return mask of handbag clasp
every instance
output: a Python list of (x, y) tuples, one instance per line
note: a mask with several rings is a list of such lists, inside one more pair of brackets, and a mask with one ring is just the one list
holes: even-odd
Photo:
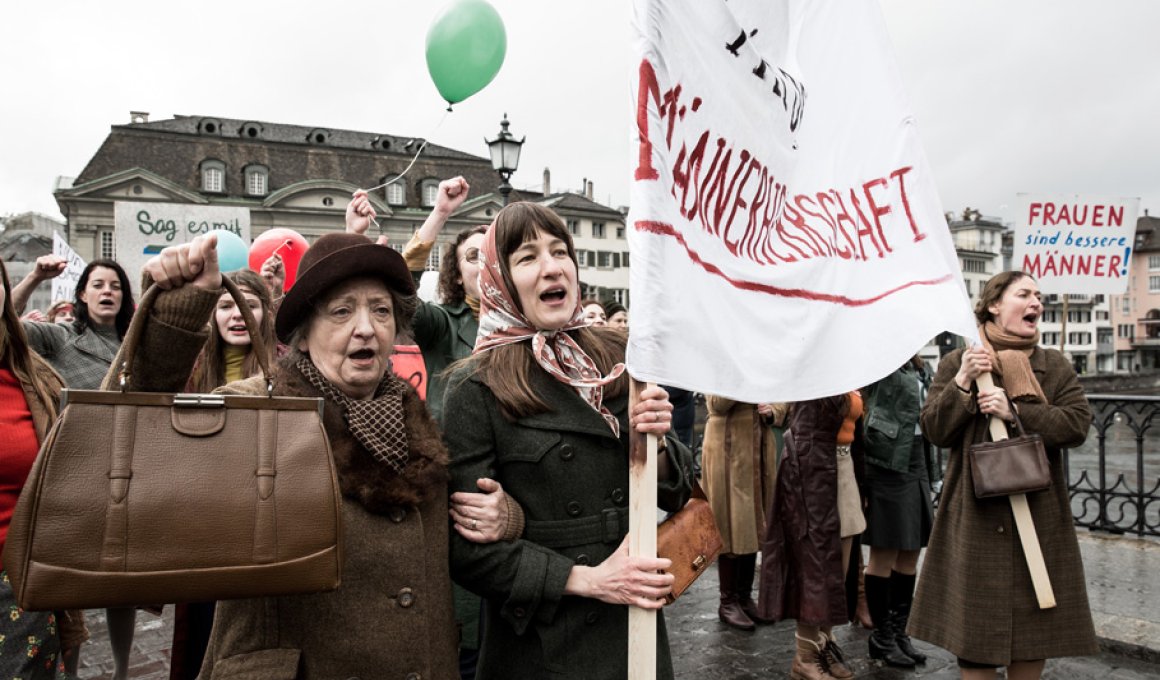
[(224, 395), (185, 393), (174, 394), (172, 406), (176, 407), (211, 408), (220, 408), (225, 406), (225, 400)]

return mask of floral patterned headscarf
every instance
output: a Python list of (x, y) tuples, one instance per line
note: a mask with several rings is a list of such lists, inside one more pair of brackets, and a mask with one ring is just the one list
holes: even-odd
[(531, 324), (515, 302), (518, 293), (508, 290), (497, 253), (496, 242), (496, 226), (494, 222), (486, 233), (480, 253), (479, 287), (481, 300), (478, 335), (473, 354), (477, 354), (502, 346), (530, 340), (535, 359), (552, 377), (574, 388), (579, 395), (603, 417), (615, 435), (619, 437), (619, 424), (616, 418), (602, 403), (604, 386), (617, 379), (626, 370), (623, 363), (616, 364), (607, 376), (602, 376), (595, 363), (566, 331), (586, 327), (577, 295), (577, 305), (571, 320), (559, 330), (550, 331), (538, 330)]

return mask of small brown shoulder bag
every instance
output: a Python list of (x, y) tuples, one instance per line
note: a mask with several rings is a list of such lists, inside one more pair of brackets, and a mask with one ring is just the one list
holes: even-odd
[(969, 450), (969, 459), (975, 496), (980, 499), (1030, 493), (1047, 489), (1051, 484), (1051, 473), (1042, 438), (1037, 434), (1028, 435), (1025, 431), (1014, 405), (1008, 396), (1008, 405), (1017, 425), (1018, 436), (1004, 440), (973, 444)]
[(716, 524), (711, 507), (698, 481), (694, 478), (691, 498), (683, 508), (664, 520), (658, 528), (657, 541), (657, 556), (672, 560), (672, 564), (668, 572), (675, 576), (671, 592), (665, 596), (666, 603), (671, 604), (696, 581), (719, 556), (723, 546), (722, 539)]

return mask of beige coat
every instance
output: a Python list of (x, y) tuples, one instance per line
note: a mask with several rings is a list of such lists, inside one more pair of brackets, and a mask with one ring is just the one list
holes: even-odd
[(1037, 348), (1029, 360), (1049, 404), (1018, 403), (1019, 414), (1028, 433), (1042, 435), (1052, 469), (1052, 488), (1027, 496), (1058, 606), (1048, 610), (1039, 610), (1007, 498), (976, 499), (965, 450), (986, 437), (987, 418), (978, 412), (974, 395), (963, 393), (952, 381), (961, 364), (961, 350), (942, 359), (922, 413), (922, 430), (933, 444), (951, 448), (940, 504), (920, 576), (908, 631), (912, 636), (942, 646), (958, 656), (975, 662), (1003, 665), (1016, 661), (1098, 653), (1060, 448), (1077, 446), (1085, 440), (1092, 420), (1092, 413), (1070, 363), (1056, 350)]
[(770, 426), (757, 414), (757, 406), (717, 396), (707, 396), (708, 415), (702, 448), (703, 487), (712, 508), (723, 542), (723, 553), (741, 555), (755, 553), (760, 549), (760, 537), (764, 535), (766, 514), (772, 499), (776, 480), (776, 446)]

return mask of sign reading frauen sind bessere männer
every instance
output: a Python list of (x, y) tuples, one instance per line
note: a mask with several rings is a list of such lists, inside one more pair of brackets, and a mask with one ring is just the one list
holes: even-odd
[(139, 295), (139, 271), (146, 261), (166, 247), (185, 243), (200, 235), (216, 230), (227, 230), (239, 236), (248, 245), (251, 241), (250, 211), (246, 208), (146, 202), (119, 202), (115, 202), (115, 240), (116, 258), (129, 273), (135, 293)]

